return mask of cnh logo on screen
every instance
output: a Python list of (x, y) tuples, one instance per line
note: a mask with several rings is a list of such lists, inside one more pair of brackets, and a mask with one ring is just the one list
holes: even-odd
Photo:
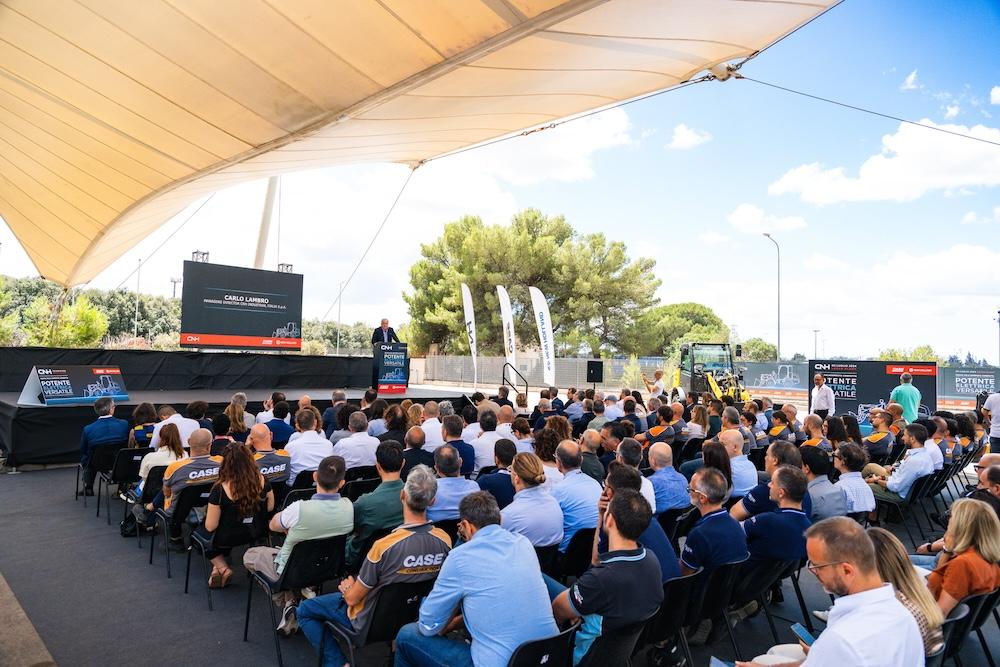
[(200, 342), (200, 336), (186, 335), (185, 338), (185, 342)]

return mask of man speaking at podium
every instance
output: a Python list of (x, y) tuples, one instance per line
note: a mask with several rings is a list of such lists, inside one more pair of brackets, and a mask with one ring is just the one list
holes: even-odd
[(382, 319), (380, 327), (374, 329), (371, 340), (371, 344), (401, 342), (393, 328), (389, 327), (389, 323), (388, 319)]

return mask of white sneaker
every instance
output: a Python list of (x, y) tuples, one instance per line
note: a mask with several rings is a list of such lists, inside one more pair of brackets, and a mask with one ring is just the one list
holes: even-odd
[(829, 611), (827, 610), (823, 611), (815, 610), (811, 612), (815, 617), (825, 623), (828, 623)]
[(290, 602), (284, 608), (281, 621), (277, 627), (277, 631), (284, 636), (289, 636), (295, 633), (298, 629), (296, 614), (296, 608), (295, 604)]
[(300, 590), (301, 596), (305, 599), (312, 599), (316, 597), (316, 592), (312, 587), (308, 587)]

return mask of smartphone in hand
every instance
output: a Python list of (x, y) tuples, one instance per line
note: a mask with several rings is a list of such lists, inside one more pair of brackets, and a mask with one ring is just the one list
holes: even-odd
[(790, 627), (792, 631), (805, 645), (810, 646), (815, 642), (815, 637), (813, 637), (805, 627), (798, 623), (796, 623)]

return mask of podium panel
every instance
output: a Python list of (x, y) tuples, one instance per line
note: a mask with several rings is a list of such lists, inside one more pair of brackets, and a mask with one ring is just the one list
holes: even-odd
[(378, 393), (383, 394), (405, 393), (408, 385), (409, 371), (409, 361), (406, 343), (378, 343), (373, 346), (373, 361), (375, 373), (375, 388)]

